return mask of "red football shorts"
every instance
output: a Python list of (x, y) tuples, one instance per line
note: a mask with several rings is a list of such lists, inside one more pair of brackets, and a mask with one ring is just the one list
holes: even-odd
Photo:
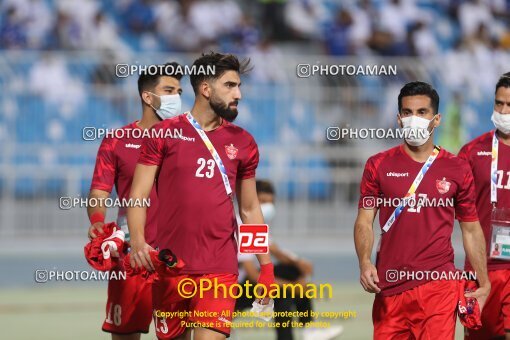
[(384, 297), (377, 293), (374, 303), (372, 315), (374, 326), (374, 339), (389, 339), (393, 340), (414, 339), (454, 339), (455, 334), (456, 312), (458, 301), (458, 281), (431, 281), (399, 294)]
[(496, 270), (488, 272), (491, 285), (491, 291), (485, 305), (482, 310), (482, 328), (479, 330), (465, 330), (465, 339), (467, 340), (490, 339), (494, 337), (498, 337), (505, 336), (505, 332), (510, 333), (510, 269), (506, 269), (504, 270)]
[[(229, 337), (231, 324), (236, 300), (228, 293), (229, 287), (237, 283), (237, 275), (231, 274), (185, 274), (180, 276), (160, 278), (153, 282), (153, 301), (155, 328), (158, 339), (172, 339), (183, 334), (188, 327), (197, 327), (208, 328), (221, 333)], [(207, 280), (207, 283), (203, 283), (203, 287), (208, 287), (210, 281), (213, 285), (216, 277), (218, 285), (222, 284), (227, 290), (226, 296), (223, 295), (223, 288), (217, 290), (216, 297), (214, 289), (204, 290), (202, 299), (197, 291), (193, 295), (194, 287), (200, 287), (200, 280)], [(234, 286), (232, 290), (234, 296), (238, 293)], [(188, 298), (182, 295), (193, 296)]]
[[(146, 280), (140, 275), (130, 277), (126, 275), (125, 281), (122, 276), (116, 275), (119, 280), (110, 279), (108, 285), (108, 296), (106, 308), (106, 317), (102, 327), (103, 331), (118, 334), (144, 333), (148, 333), (152, 317), (152, 293), (151, 284), (146, 282)], [(124, 272), (122, 262), (113, 270)]]

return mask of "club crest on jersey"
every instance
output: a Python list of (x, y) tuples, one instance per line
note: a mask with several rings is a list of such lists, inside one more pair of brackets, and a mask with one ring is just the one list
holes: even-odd
[(228, 158), (232, 160), (236, 158), (238, 153), (238, 149), (232, 144), (228, 145), (225, 145), (225, 150), (228, 157)]
[(446, 181), (445, 177), (444, 176), (442, 180), (436, 180), (436, 187), (438, 191), (440, 194), (444, 194), (448, 192), (450, 188), (451, 184), (450, 182)]

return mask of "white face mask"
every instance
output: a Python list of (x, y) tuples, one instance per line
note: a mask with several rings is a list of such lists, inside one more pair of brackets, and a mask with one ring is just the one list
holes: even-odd
[(502, 114), (494, 110), (491, 119), (495, 127), (504, 134), (506, 135), (510, 134), (510, 114)]
[(155, 110), (157, 115), (163, 120), (179, 115), (181, 112), (181, 97), (179, 94), (169, 95), (164, 95), (160, 96), (150, 92), (149, 93), (160, 98), (160, 109), (155, 109), (151, 104), (151, 107)]
[(401, 118), (404, 133), (406, 142), (410, 145), (415, 146), (420, 146), (426, 143), (430, 137), (433, 131), (428, 131), (429, 125), (433, 118), (430, 120), (420, 117), (413, 115), (412, 116)]
[(274, 218), (276, 213), (275, 205), (272, 203), (263, 203), (260, 205), (264, 219), (265, 222), (269, 224)]

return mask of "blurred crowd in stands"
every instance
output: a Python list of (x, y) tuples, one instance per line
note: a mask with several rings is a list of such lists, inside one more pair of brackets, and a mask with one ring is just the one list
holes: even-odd
[[(72, 166), (93, 165), (95, 154), (76, 153), (74, 149), (63, 152), (68, 143), (81, 143), (82, 126), (117, 127), (123, 125), (129, 114), (138, 114), (138, 98), (134, 97), (136, 81), (116, 77), (114, 64), (135, 62), (158, 52), (168, 55), (179, 52), (194, 54), (210, 50), (248, 55), (256, 66), (244, 82), (243, 111), (237, 122), (252, 133), (261, 145), (298, 145), (302, 143), (324, 143), (326, 126), (364, 126), (368, 120), (376, 126), (395, 126), (396, 99), (403, 82), (419, 78), (433, 83), (441, 94), (441, 109), (445, 114), (440, 143), (453, 152), (467, 140), (489, 128), (495, 82), (502, 73), (508, 72), (510, 41), (510, 0), (173, 0), (0, 0), (0, 16), (0, 141), (15, 141), (17, 149), (8, 156), (0, 157), (0, 162), (43, 167), (57, 164)], [(297, 63), (307, 60), (330, 60), (315, 55), (340, 57), (353, 56), (352, 63), (369, 63), (373, 56), (416, 57), (412, 59), (390, 59), (398, 65), (398, 77), (323, 77), (317, 82), (303, 80), (282, 66), (293, 66), (289, 56)], [(278, 164), (278, 169), (300, 166), (326, 172), (330, 164), (320, 155), (303, 159), (280, 154), (272, 160), (261, 158), (262, 168)], [(20, 197), (63, 190), (61, 181), (36, 188), (32, 182), (19, 177), (13, 190)], [(28, 147), (22, 155), (19, 146), (48, 145), (36, 158)], [(325, 182), (309, 192), (320, 197), (328, 197)], [(84, 193), (89, 189), (89, 173), (77, 180)], [(183, 93), (184, 108), (192, 103), (192, 92)], [(84, 51), (88, 53), (46, 53), (46, 51)], [(331, 63), (349, 61), (345, 59), (331, 59)], [(250, 89), (250, 82), (256, 85), (256, 91)], [(22, 51), (18, 53), (2, 53), (2, 51)]]
[[(364, 105), (363, 113), (386, 111), (390, 123), (394, 123), (394, 99), (403, 81), (419, 77), (434, 83), (442, 94), (443, 103), (457, 102), (469, 106), (473, 114), (464, 114), (463, 125), (480, 126), (475, 112), (482, 112), (489, 103), (495, 80), (503, 73), (508, 71), (510, 43), (510, 0), (198, 0), (1, 0), (0, 5), (0, 49), (37, 52), (24, 70), (27, 74), (30, 94), (38, 96), (65, 115), (82, 107), (88, 111), (94, 102), (90, 98), (104, 97), (116, 107), (116, 97), (104, 90), (105, 86), (127, 84), (115, 75), (114, 64), (129, 62), (144, 52), (193, 53), (211, 50), (249, 55), (254, 65), (264, 65), (251, 70), (249, 80), (259, 84), (273, 85), (298, 81), (295, 74), (283, 68), (289, 54), (303, 59), (307, 55), (354, 56), (359, 63), (367, 62), (371, 56), (417, 57), (411, 65), (399, 64), (399, 77), (322, 77), (322, 84), (333, 91), (322, 91), (319, 97), (311, 95), (301, 100), (312, 99), (312, 107), (323, 116), (331, 108), (331, 118), (337, 119), (340, 111), (350, 115)], [(268, 86), (267, 94), (251, 104), (255, 112), (266, 112), (271, 118), (278, 105), (289, 98), (284, 88), (274, 90)], [(58, 53), (49, 55), (43, 51), (93, 51), (99, 58), (92, 61), (74, 63), (74, 57)], [(14, 80), (3, 82), (17, 93), (24, 94), (23, 89)], [(439, 64), (428, 68), (416, 67), (421, 60), (423, 65)], [(357, 93), (348, 89), (353, 85), (357, 87)], [(337, 87), (345, 88), (338, 93)], [(47, 86), (50, 78), (52, 86)]]
[(199, 52), (210, 46), (237, 53), (248, 53), (255, 49), (263, 54), (277, 42), (279, 47), (284, 42), (313, 44), (316, 48), (309, 48), (305, 52), (320, 54), (341, 55), (428, 56), (444, 53), (450, 49), (467, 50), (477, 54), (486, 49), (510, 49), (510, 0), (502, 0), (268, 0), (237, 1), (229, 0), (79, 0), (3, 0), (1, 6), (0, 47), (4, 49), (89, 50), (109, 51), (116, 54), (148, 50), (176, 52)]

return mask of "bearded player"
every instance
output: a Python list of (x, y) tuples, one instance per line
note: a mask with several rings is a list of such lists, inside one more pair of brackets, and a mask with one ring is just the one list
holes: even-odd
[[(473, 173), (475, 184), (477, 209), (485, 236), (488, 254), (498, 255), (505, 254), (495, 242), (492, 232), (492, 218), (494, 214), (501, 215), (510, 224), (510, 72), (503, 75), (496, 84), (494, 105), (492, 119), (496, 129), (486, 133), (480, 136), (464, 146), (459, 153), (459, 157), (468, 161)], [(510, 340), (510, 256), (507, 256), (506, 260), (488, 257), (487, 264), (492, 289), (482, 313), (482, 328), (478, 330), (465, 330), (465, 339), (505, 339)], [(467, 259), (466, 264), (466, 270), (472, 270), (472, 264)], [(507, 243), (506, 249), (510, 249), (510, 243)], [(505, 208), (508, 210), (505, 217)]]
[[(439, 96), (430, 85), (422, 82), (407, 83), (401, 90), (398, 99), (398, 123), (406, 134), (405, 143), (370, 157), (366, 164), (362, 180), (358, 214), (354, 229), (355, 244), (360, 266), (360, 283), (367, 292), (376, 294), (373, 306), (374, 339), (454, 339), (459, 284), (457, 280), (429, 280), (423, 275), (414, 275), (420, 272), (433, 271), (441, 275), (454, 272), (454, 252), (450, 241), (455, 218), (459, 219), (466, 254), (476, 271), (479, 288), (468, 295), (477, 299), (482, 308), (490, 290), (490, 283), (487, 276), (485, 256), (485, 243), (476, 210), (473, 178), (468, 163), (433, 144), (433, 130), (439, 126), (441, 117), (438, 112)], [(371, 261), (371, 254), (374, 240), (372, 226), (378, 210), (382, 233), (375, 267)], [(420, 202), (427, 200), (443, 201), (443, 205), (415, 204), (402, 207), (398, 204), (392, 206), (387, 199), (400, 199), (406, 196), (413, 197)], [(420, 172), (424, 177), (417, 176)]]
[[(144, 141), (135, 174), (130, 196), (134, 199), (148, 197), (153, 183), (156, 178), (160, 208), (158, 214), (157, 243), (160, 249), (169, 248), (186, 264), (181, 276), (174, 278), (161, 278), (153, 284), (153, 304), (156, 312), (190, 312), (182, 317), (157, 317), (156, 332), (159, 339), (190, 339), (193, 330), (195, 340), (214, 340), (228, 337), (235, 304), (235, 296), (224, 296), (223, 292), (236, 283), (238, 274), (236, 233), (237, 225), (232, 196), (236, 194), (241, 219), (243, 223), (260, 224), (264, 222), (256, 192), (255, 173), (259, 159), (258, 147), (252, 136), (241, 128), (232, 123), (238, 114), (237, 105), (241, 98), (240, 77), (248, 67), (248, 61), (240, 62), (236, 56), (211, 52), (200, 57), (193, 64), (196, 70), (214, 68), (214, 74), (194, 74), (189, 77), (196, 97), (192, 111), (162, 122), (153, 128), (162, 130), (177, 129), (182, 133), (180, 138), (159, 138)], [(128, 223), (132, 241), (131, 266), (153, 270), (149, 252), (152, 248), (146, 241), (144, 234), (146, 215), (144, 207), (129, 207), (128, 212)], [(191, 280), (196, 283), (205, 282), (221, 285), (226, 289), (219, 288), (220, 293), (215, 297), (212, 290), (187, 298), (178, 292), (180, 284)], [(273, 266), (269, 254), (257, 255), (261, 269), (258, 281), (268, 291), (274, 282)], [(262, 302), (267, 304), (267, 298)]]
[[(163, 73), (153, 75), (141, 74), (138, 80), (138, 89), (142, 104), (142, 116), (140, 120), (131, 123), (123, 128), (123, 134), (118, 133), (111, 137), (107, 136), (103, 140), (98, 152), (89, 197), (99, 199), (105, 199), (109, 196), (114, 185), (120, 200), (128, 197), (135, 168), (139, 156), (142, 140), (136, 137), (141, 136), (141, 131), (132, 132), (137, 129), (142, 130), (148, 129), (160, 121), (180, 114), (182, 90), (180, 84), (181, 74), (167, 75)], [(133, 340), (140, 339), (140, 333), (147, 333), (152, 319), (152, 296), (151, 287), (140, 277), (127, 277), (126, 280), (110, 280), (108, 286), (108, 296), (106, 310), (106, 317), (102, 327), (103, 331), (111, 333), (113, 339)], [(145, 228), (145, 237), (148, 243), (153, 245), (156, 237), (156, 214), (158, 203), (155, 189), (151, 187), (149, 197), (150, 201)], [(88, 207), (88, 213), (91, 225), (87, 234), (92, 239), (102, 232), (107, 208), (103, 206)], [(126, 240), (129, 241), (125, 208), (119, 208), (117, 222), (126, 234)], [(168, 63), (166, 69), (177, 69), (178, 63)], [(115, 272), (124, 268), (115, 268)]]

